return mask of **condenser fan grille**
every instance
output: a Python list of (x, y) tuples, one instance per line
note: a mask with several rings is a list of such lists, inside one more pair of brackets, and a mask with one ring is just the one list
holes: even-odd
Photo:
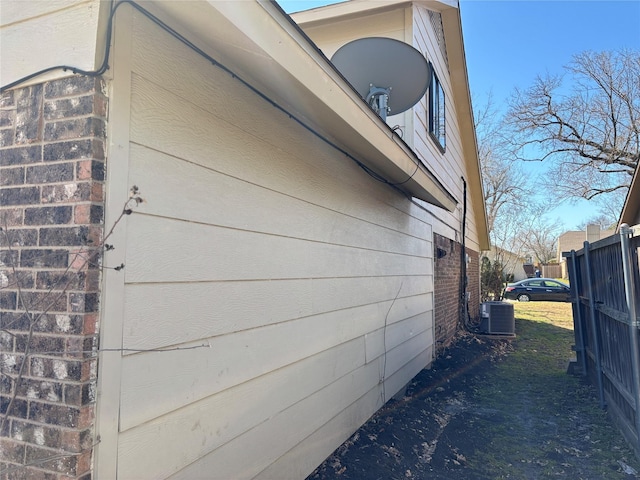
[(480, 328), (481, 332), (491, 334), (500, 334), (511, 335), (515, 334), (515, 327), (514, 308), (513, 304), (506, 302), (497, 301), (493, 302), (485, 302), (481, 304), (481, 321)]

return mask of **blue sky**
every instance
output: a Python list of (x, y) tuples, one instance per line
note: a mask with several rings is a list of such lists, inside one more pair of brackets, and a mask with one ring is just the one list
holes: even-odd
[[(495, 106), (499, 108), (503, 106), (515, 87), (528, 88), (538, 75), (562, 73), (564, 65), (569, 63), (573, 55), (588, 50), (598, 51), (625, 48), (640, 50), (640, 0), (516, 0), (460, 0), (460, 6), (470, 87), (475, 103), (483, 104), (488, 94), (492, 91)], [(551, 219), (560, 218), (568, 229), (573, 229), (580, 223), (597, 213), (597, 207), (585, 200), (573, 204), (565, 203), (548, 214)], [(337, 2), (318, 0), (279, 1), (283, 9), (289, 13)], [(526, 168), (530, 169), (533, 175), (541, 165), (528, 164)]]
[(640, 0), (571, 1), (502, 1), (464, 0), (460, 3), (470, 87), (474, 96), (482, 96), (492, 89), (497, 101), (505, 99), (515, 86), (527, 88), (538, 74), (561, 73), (563, 65), (568, 64), (573, 55), (586, 50), (611, 50), (621, 48), (631, 48), (640, 49)]
[[(563, 73), (563, 66), (568, 64), (574, 55), (587, 50), (599, 51), (626, 48), (640, 50), (640, 0), (570, 1), (503, 1), (461, 0), (461, 13), (470, 87), (475, 101), (481, 104), (491, 90), (497, 107), (503, 106), (515, 87), (528, 88), (538, 75)], [(575, 229), (577, 225), (598, 213), (598, 207), (592, 202), (581, 200), (576, 202), (565, 202), (547, 215), (550, 220), (560, 218), (567, 230)], [(546, 166), (539, 164), (526, 164), (526, 168), (534, 175)], [(546, 192), (548, 198), (552, 193)]]

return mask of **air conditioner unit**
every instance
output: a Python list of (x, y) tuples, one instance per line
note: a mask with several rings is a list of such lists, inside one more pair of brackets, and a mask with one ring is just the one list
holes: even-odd
[(482, 302), (480, 309), (481, 316), (480, 331), (484, 333), (494, 334), (515, 335), (515, 330), (514, 307), (511, 303), (499, 301)]

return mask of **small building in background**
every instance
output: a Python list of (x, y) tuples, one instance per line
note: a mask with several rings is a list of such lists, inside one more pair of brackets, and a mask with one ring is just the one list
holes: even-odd
[(561, 278), (568, 279), (568, 274), (566, 266), (566, 259), (562, 257), (562, 252), (569, 252), (572, 250), (578, 251), (584, 247), (584, 242), (587, 241), (591, 243), (615, 234), (615, 229), (602, 230), (600, 226), (596, 224), (587, 225), (585, 231), (568, 231), (564, 233), (558, 238), (557, 251), (557, 261), (561, 268)]
[[(498, 261), (502, 264), (504, 273), (508, 282), (516, 282), (528, 278), (527, 272), (525, 268), (527, 265), (526, 260), (522, 255), (494, 246), (492, 246), (490, 250), (483, 253), (482, 257), (486, 257), (493, 262)], [(533, 269), (531, 272), (531, 276), (533, 276)]]

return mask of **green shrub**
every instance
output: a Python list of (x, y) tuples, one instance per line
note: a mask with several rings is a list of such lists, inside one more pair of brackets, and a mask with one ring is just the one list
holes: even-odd
[(505, 280), (504, 267), (502, 263), (497, 260), (492, 262), (488, 257), (483, 257), (481, 264), (481, 301), (498, 300), (501, 298), (503, 287)]

